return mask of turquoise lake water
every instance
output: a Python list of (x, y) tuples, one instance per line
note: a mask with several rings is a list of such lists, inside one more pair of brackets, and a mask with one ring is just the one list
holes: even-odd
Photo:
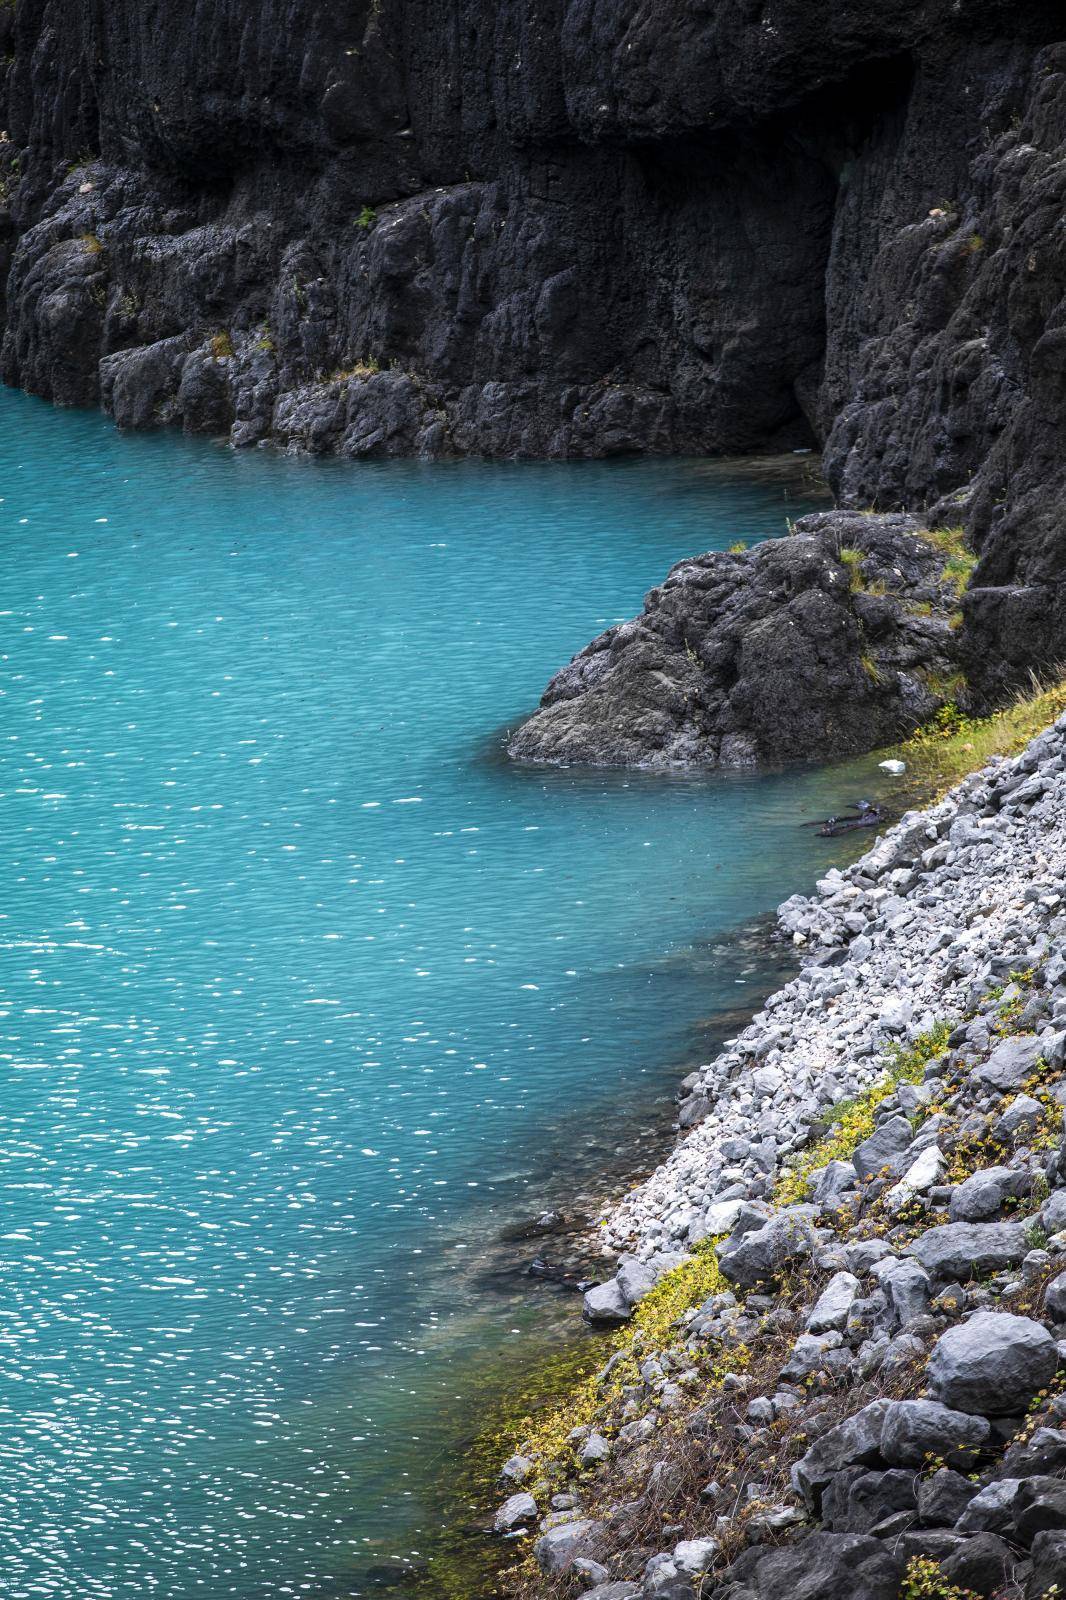
[(0, 816), (5, 888), (0, 925), (0, 1237), (0, 1556), (6, 1600), (362, 1595), (375, 1564), (425, 1554), (468, 1375), (483, 1351), (506, 1354), (545, 1325), (545, 1292), (491, 1284), (476, 1266), (500, 1228), (594, 1177), (693, 1062), (724, 1011), (742, 1003), (744, 969), (715, 940), (809, 882), (829, 857), (796, 822), (850, 796), (820, 773), (691, 777), (517, 769), (501, 758), (502, 730), (533, 706), (548, 676), (598, 629), (639, 609), (643, 592), (683, 555), (773, 533), (808, 506), (792, 470), (679, 462), (525, 465), (306, 462), (166, 436), (120, 437), (105, 420), (0, 395), (0, 536), (3, 542)]

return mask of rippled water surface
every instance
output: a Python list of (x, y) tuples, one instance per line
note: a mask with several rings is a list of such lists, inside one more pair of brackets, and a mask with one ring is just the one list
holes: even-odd
[(599, 628), (638, 609), (643, 591), (684, 554), (774, 532), (804, 507), (789, 473), (673, 462), (530, 466), (307, 463), (167, 437), (120, 438), (103, 420), (0, 397), (0, 534), (3, 540), (0, 827), (4, 864), (0, 1134), (0, 1547), (7, 1600), (362, 1595), (373, 1563), (417, 1554), (430, 1536), (451, 1418), (471, 1364), (524, 1338), (540, 1313), (466, 1266), (501, 1227), (607, 1157), (627, 1106), (650, 1105), (697, 1049), (697, 1025), (738, 1002), (737, 965), (713, 959), (714, 938), (811, 880), (813, 844), (797, 824), (832, 793), (818, 775), (703, 779), (513, 769), (499, 757), (500, 729), (533, 705), (549, 673)]

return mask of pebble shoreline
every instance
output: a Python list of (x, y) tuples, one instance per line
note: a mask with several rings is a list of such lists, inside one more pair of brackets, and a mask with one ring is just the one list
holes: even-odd
[[(900, 1596), (1037, 1600), (1066, 1588), (1066, 716), (1011, 760), (996, 760), (925, 811), (908, 813), (859, 860), (778, 908), (781, 931), (805, 951), (805, 963), (714, 1061), (686, 1079), (681, 1141), (660, 1168), (613, 1210), (603, 1229), (618, 1255), (616, 1275), (586, 1293), (584, 1314), (597, 1325), (634, 1326), (595, 1380), (592, 1405), (547, 1449), (532, 1442), (504, 1465), (497, 1533), (532, 1537), (538, 1594), (614, 1600), (899, 1600)], [(852, 1135), (820, 1148), (836, 1106), (869, 1090)], [(656, 1319), (654, 1290), (667, 1275), (668, 1313)], [(787, 1176), (804, 1153), (802, 1181)]]
[(772, 995), (730, 1047), (688, 1079), (681, 1121), (705, 1114), (662, 1165), (608, 1216), (605, 1242), (632, 1251), (644, 1262), (663, 1249), (677, 1251), (720, 1229), (717, 1207), (738, 1198), (760, 1198), (770, 1193), (784, 1157), (808, 1144), (811, 1128), (838, 1102), (859, 1093), (885, 1073), (885, 1048), (918, 1035), (940, 1020), (958, 1020), (969, 1006), (972, 986), (990, 972), (1000, 977), (1043, 958), (1051, 939), (1066, 934), (1064, 887), (1066, 880), (1066, 719), (1062, 719), (1013, 760), (1000, 760), (970, 776), (940, 802), (923, 811), (909, 812), (848, 869), (829, 871), (811, 897), (795, 895), (778, 907), (781, 928), (810, 955), (796, 978)]

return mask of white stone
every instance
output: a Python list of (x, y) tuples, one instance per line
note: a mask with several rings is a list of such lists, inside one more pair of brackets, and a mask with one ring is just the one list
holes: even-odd
[(691, 1575), (698, 1575), (708, 1571), (721, 1547), (717, 1540), (710, 1538), (704, 1538), (683, 1541), (674, 1548), (672, 1558), (676, 1568)]
[(815, 1334), (844, 1329), (853, 1302), (859, 1292), (860, 1286), (858, 1278), (848, 1271), (839, 1271), (830, 1281), (808, 1315), (806, 1324), (809, 1331)]

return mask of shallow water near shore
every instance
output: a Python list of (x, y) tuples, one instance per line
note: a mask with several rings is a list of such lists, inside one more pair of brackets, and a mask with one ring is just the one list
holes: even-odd
[(435, 1540), (457, 1432), (480, 1406), (471, 1377), (549, 1343), (577, 1303), (485, 1269), (499, 1231), (554, 1199), (598, 1194), (665, 1125), (676, 1078), (714, 1045), (766, 974), (719, 942), (862, 844), (815, 840), (799, 823), (856, 799), (837, 772), (679, 776), (514, 768), (488, 736), (531, 709), (550, 673), (601, 628), (638, 610), (643, 593), (681, 556), (771, 534), (820, 502), (795, 463), (634, 462), (522, 465), (310, 462), (231, 452), (171, 435), (120, 437), (104, 419), (0, 394), (0, 526), (4, 555), (0, 836), (4, 857), (0, 1137), (0, 1531), (9, 1600), (363, 1595), (379, 1570), (422, 1561)]

